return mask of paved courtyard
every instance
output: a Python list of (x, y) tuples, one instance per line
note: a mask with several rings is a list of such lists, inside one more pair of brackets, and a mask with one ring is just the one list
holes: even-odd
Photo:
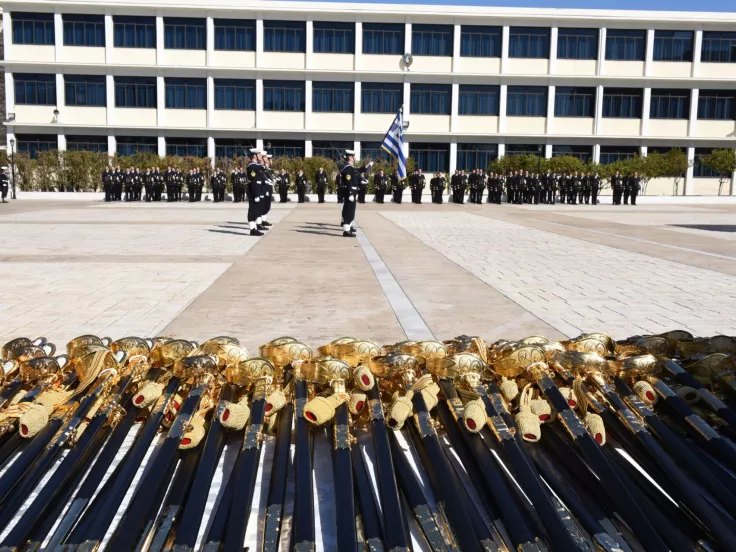
[(491, 341), (537, 334), (559, 339), (586, 331), (604, 331), (616, 338), (680, 328), (702, 335), (721, 333), (736, 335), (736, 205), (712, 204), (609, 206), (360, 205), (358, 240), (342, 239), (337, 204), (274, 205), (271, 216), (274, 227), (263, 239), (248, 236), (245, 207), (232, 204), (106, 204), (95, 201), (24, 200), (0, 206), (0, 343), (19, 335), (46, 335), (60, 345), (83, 332), (120, 337), (127, 335), (167, 335), (201, 339), (220, 334), (236, 335), (251, 349), (279, 335), (293, 335), (315, 346), (344, 335), (371, 337), (381, 342), (449, 337), (462, 333), (479, 334)]

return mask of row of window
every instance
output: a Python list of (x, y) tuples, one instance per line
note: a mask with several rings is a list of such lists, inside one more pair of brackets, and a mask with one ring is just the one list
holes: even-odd
[[(353, 113), (355, 109), (354, 82), (320, 82), (312, 83), (312, 112)], [(206, 78), (176, 78), (166, 77), (165, 81), (165, 107), (172, 109), (207, 109)], [(65, 105), (107, 107), (106, 76), (64, 75)], [(156, 77), (115, 77), (115, 106), (126, 108), (157, 108)], [(56, 105), (56, 79), (54, 74), (15, 74), (15, 104), (20, 105)], [(255, 81), (244, 79), (214, 79), (214, 109), (255, 111)], [(498, 116), (500, 109), (500, 87), (496, 85), (459, 85), (458, 115)], [(596, 89), (592, 87), (555, 87), (554, 115), (558, 117), (595, 117)], [(264, 111), (305, 111), (305, 83), (300, 81), (266, 81), (264, 85)], [(410, 113), (445, 115), (451, 114), (451, 85), (437, 84), (412, 84), (410, 91)], [(396, 113), (403, 102), (403, 85), (399, 83), (365, 83), (361, 87), (361, 113)], [(508, 86), (506, 114), (513, 116), (546, 116), (548, 88), (540, 86)], [(691, 91), (676, 89), (652, 89), (649, 117), (655, 119), (689, 119)], [(606, 88), (603, 95), (602, 117), (638, 118), (642, 116), (643, 93), (642, 89)], [(736, 116), (736, 92), (728, 90), (700, 90), (698, 102), (698, 119), (733, 120)]]
[[(156, 48), (156, 17), (134, 16), (113, 16), (114, 46), (128, 48)], [(104, 15), (63, 14), (63, 45), (105, 47)], [(164, 48), (206, 50), (206, 20), (201, 18), (180, 18), (164, 17)], [(313, 52), (318, 53), (355, 53), (355, 23), (314, 21), (313, 26)], [(256, 46), (256, 28), (254, 20), (230, 19), (214, 19), (214, 50), (254, 51)], [(264, 50), (275, 52), (306, 52), (306, 23), (302, 21), (283, 21), (265, 20), (264, 25)], [(414, 24), (412, 28), (411, 53), (422, 56), (453, 56), (454, 29), (453, 25), (432, 25)], [(53, 45), (55, 41), (53, 14), (13, 12), (13, 42), (17, 44)], [(364, 54), (403, 54), (405, 47), (405, 25), (389, 23), (363, 23), (362, 28)], [(460, 55), (464, 57), (501, 57), (503, 29), (499, 26), (465, 26), (461, 26)], [(561, 59), (598, 59), (599, 30), (594, 28), (558, 28), (557, 57)], [(604, 57), (609, 60), (644, 61), (646, 53), (647, 30), (607, 29)], [(550, 29), (543, 27), (511, 27), (509, 34), (509, 56), (513, 58), (550, 58)], [(652, 58), (657, 61), (693, 61), (694, 31), (665, 31), (655, 30)], [(709, 62), (736, 62), (736, 32), (704, 31), (700, 61)]]
[[(448, 144), (432, 144), (410, 143), (410, 156), (414, 158), (417, 167), (430, 172), (449, 170), (450, 149)], [(493, 144), (458, 143), (457, 148), (457, 169), (468, 170), (487, 167), (489, 163), (497, 158), (498, 146)], [(203, 138), (166, 138), (166, 155), (203, 157), (207, 156), (207, 140)], [(116, 150), (118, 155), (125, 156), (143, 152), (158, 153), (158, 139), (153, 137), (116, 136)], [(16, 135), (18, 151), (36, 158), (39, 152), (57, 149), (57, 135)], [(215, 142), (215, 158), (229, 158), (246, 156), (248, 150), (256, 145), (254, 140), (218, 138)], [(66, 135), (66, 148), (70, 151), (89, 151), (105, 154), (108, 150), (107, 136), (82, 136)], [(336, 141), (312, 141), (312, 155), (338, 159), (344, 150), (353, 147), (353, 142)], [(635, 146), (600, 146), (600, 163), (606, 164), (640, 155), (639, 148)], [(278, 157), (303, 157), (305, 152), (304, 142), (296, 140), (282, 140), (270, 143), (269, 151)], [(593, 157), (593, 146), (575, 146), (553, 145), (552, 156), (571, 155), (587, 163)], [(694, 177), (718, 177), (718, 173), (701, 161), (712, 152), (707, 149), (695, 149)], [(545, 150), (542, 145), (506, 144), (505, 155), (510, 156), (524, 154), (539, 155)], [(361, 155), (362, 159), (380, 159), (386, 157), (380, 142), (361, 142)], [(670, 148), (649, 148), (650, 153), (657, 151), (665, 154)]]

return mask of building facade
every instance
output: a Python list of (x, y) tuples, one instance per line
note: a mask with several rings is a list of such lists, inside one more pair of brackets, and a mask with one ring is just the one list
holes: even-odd
[[(365, 158), (380, 156), (380, 141), (402, 104), (408, 127), (406, 150), (425, 171), (483, 168), (496, 156), (530, 152), (548, 157), (570, 154), (604, 163), (631, 156), (682, 147), (692, 162), (680, 193), (703, 195), (716, 193), (719, 181), (699, 160), (715, 148), (736, 148), (736, 14), (601, 11), (280, 2), (220, 0), (210, 7), (191, 0), (129, 0), (124, 3), (80, 0), (54, 1), (2, 0), (7, 140), (15, 139), (16, 149), (34, 154), (43, 149), (88, 149), (123, 154), (145, 151), (179, 155), (232, 156), (251, 146), (267, 147), (277, 155), (331, 155), (348, 146)], [(649, 187), (648, 193), (672, 194), (671, 182)]]

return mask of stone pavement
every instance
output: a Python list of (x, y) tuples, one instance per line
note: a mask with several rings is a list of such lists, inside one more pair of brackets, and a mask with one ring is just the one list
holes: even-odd
[(360, 239), (342, 238), (337, 204), (274, 205), (271, 216), (274, 226), (263, 239), (248, 236), (245, 206), (230, 204), (105, 204), (98, 201), (33, 200), (0, 206), (0, 343), (19, 335), (45, 335), (60, 345), (78, 334), (93, 333), (119, 338), (125, 335), (168, 335), (202, 339), (221, 334), (235, 335), (251, 349), (279, 335), (293, 335), (315, 346), (344, 335), (376, 338), (380, 343), (432, 336), (445, 339), (461, 333), (480, 334), (490, 341), (536, 334), (559, 338), (600, 330), (617, 337), (682, 328), (697, 334), (736, 333), (736, 204), (609, 206), (359, 205)]

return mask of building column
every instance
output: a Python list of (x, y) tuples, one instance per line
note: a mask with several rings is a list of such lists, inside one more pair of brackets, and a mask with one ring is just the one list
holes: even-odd
[(159, 76), (156, 78), (157, 82), (157, 124), (159, 127), (165, 125), (165, 80), (163, 76)]
[(65, 109), (65, 84), (64, 75), (60, 73), (55, 74), (56, 94), (56, 109), (61, 113), (55, 120), (56, 123), (59, 124), (64, 120), (66, 116)]
[(206, 94), (207, 122), (207, 127), (213, 127), (214, 125), (215, 94), (214, 91), (214, 78), (211, 76), (207, 76), (206, 81)]
[[(5, 89), (5, 94), (6, 114), (11, 113), (15, 113), (15, 97), (14, 76), (12, 72), (6, 72), (4, 77)], [(7, 37), (8, 33), (7, 32), (3, 35)]]
[(360, 120), (360, 116), (362, 109), (362, 82), (356, 80), (354, 90), (353, 120), (353, 131), (358, 131), (361, 127)]
[(703, 33), (702, 29), (697, 29), (694, 34), (694, 40), (693, 61), (691, 65), (691, 77), (698, 77), (700, 72), (699, 72), (701, 60), (702, 45)]
[(553, 145), (551, 144), (545, 144), (545, 159), (551, 159), (553, 156)]
[(686, 176), (683, 185), (683, 195), (690, 195), (693, 187), (694, 169), (695, 147), (687, 147), (687, 153), (688, 167), (686, 172)]
[(499, 159), (505, 156), (505, 144), (503, 143), (499, 143), (497, 147), (497, 156)]
[(402, 97), (403, 105), (403, 117), (404, 121), (408, 121), (411, 114), (410, 107), (410, 83), (405, 81), (403, 84), (403, 99)]
[(644, 76), (651, 76), (651, 71), (653, 59), (654, 42), (655, 34), (655, 29), (648, 29), (646, 36), (646, 50), (645, 61)]
[(449, 163), (449, 176), (453, 174), (457, 168), (457, 159), (458, 155), (457, 152), (458, 148), (457, 139), (454, 137), (452, 137), (450, 143), (449, 158), (450, 156)]
[(164, 136), (158, 136), (157, 141), (158, 156), (162, 158), (166, 156), (166, 140)]
[(165, 32), (164, 25), (164, 20), (162, 16), (156, 16), (156, 51), (157, 65), (164, 65), (164, 47), (165, 43), (164, 36)]
[(404, 155), (407, 160), (409, 157), (409, 152), (410, 144), (409, 142), (405, 140), (403, 146)]
[(456, 132), (457, 130), (458, 117), (459, 105), (459, 84), (454, 82), (451, 86), (451, 111), (450, 128), (450, 132)]
[(648, 153), (648, 146), (640, 146), (640, 157), (645, 158), (643, 157), (647, 157)]
[(549, 60), (548, 69), (549, 74), (554, 74), (556, 67), (558, 43), (558, 27), (556, 26), (551, 27), (550, 40)]
[(108, 64), (112, 63), (112, 54), (114, 46), (114, 24), (112, 15), (107, 14), (104, 16), (105, 44), (105, 53), (106, 63)]
[(547, 109), (546, 114), (546, 134), (550, 134), (554, 123), (554, 118), (555, 96), (556, 87), (553, 85), (548, 87)]
[(596, 88), (595, 111), (594, 128), (594, 135), (599, 135), (601, 132), (602, 115), (603, 101), (604, 89), (603, 85), (598, 85)]
[(355, 31), (354, 66), (354, 70), (358, 70), (361, 69), (359, 61), (362, 59), (363, 34), (362, 29), (362, 21), (356, 21), (355, 26)]
[[(264, 141), (262, 138), (258, 138), (257, 140), (256, 138), (256, 143), (255, 147), (260, 150), (263, 150), (264, 148)], [(311, 141), (310, 143), (310, 148), (311, 146)], [(250, 152), (247, 153), (250, 155)]]
[(213, 56), (214, 52), (215, 38), (214, 22), (214, 18), (209, 15), (206, 19), (206, 65), (208, 66), (213, 65), (214, 60)]
[(115, 118), (115, 86), (114, 77), (111, 73), (106, 76), (106, 124), (109, 126), (114, 124)]
[(602, 75), (604, 70), (605, 60), (606, 41), (607, 31), (605, 27), (599, 29), (598, 55), (597, 60), (597, 75)]
[(648, 136), (648, 130), (650, 117), (651, 103), (651, 88), (647, 86), (644, 90), (642, 105), (642, 110), (641, 127), (640, 132), (642, 136)]
[[(263, 78), (257, 78), (255, 84), (255, 95), (256, 105), (255, 124), (256, 128), (264, 128), (264, 99)], [(260, 148), (263, 146), (256, 146)]]
[(312, 80), (310, 79), (305, 81), (305, 118), (304, 123), (307, 130), (311, 129), (312, 117), (313, 97)]
[(6, 30), (3, 34), (4, 58), (6, 60), (13, 58), (11, 50), (12, 50), (12, 15), (8, 10), (4, 10), (2, 14), (2, 28)]
[(113, 135), (108, 135), (107, 139), (108, 143), (108, 156), (112, 157), (116, 155), (117, 151), (117, 146), (116, 137)]
[(510, 28), (507, 24), (502, 27), (502, 41), (501, 64), (501, 74), (504, 74), (508, 72), (509, 54), (509, 44)]
[(256, 67), (261, 67), (263, 64), (264, 42), (264, 28), (262, 16), (258, 14), (256, 21)]
[(313, 155), (313, 143), (311, 139), (307, 139), (306, 141), (305, 139), (305, 157), (312, 157)]
[[(54, 13), (55, 46), (55, 60), (58, 64), (62, 61), (62, 55), (61, 55), (63, 44), (63, 20), (61, 12)], [(6, 33), (10, 33), (12, 29), (4, 29)]]
[(305, 61), (306, 69), (308, 70), (312, 68), (313, 54), (314, 47), (313, 20), (306, 20), (306, 48)]
[(699, 89), (693, 88), (691, 94), (689, 115), (688, 126), (688, 136), (692, 136), (696, 134), (697, 120), (699, 97)]
[(405, 36), (404, 53), (411, 52), (412, 50), (412, 23), (407, 22), (405, 25)]
[(506, 129), (507, 109), (507, 85), (501, 83), (499, 93), (499, 116), (498, 133), (505, 133)]
[(361, 141), (357, 140), (353, 142), (353, 149), (355, 152), (355, 159), (360, 161), (361, 157)]
[(601, 148), (600, 144), (594, 144), (593, 147), (593, 162), (597, 164), (598, 163), (600, 163), (600, 148)]
[(66, 139), (66, 135), (62, 133), (61, 133), (57, 135), (57, 150), (60, 151), (66, 151), (67, 147)]
[(730, 195), (735, 196), (736, 196), (736, 171), (734, 171), (731, 176), (730, 191)]
[(215, 164), (216, 153), (215, 140), (213, 136), (207, 136), (207, 155), (210, 160), (211, 167), (214, 168)]
[(455, 24), (453, 28), (453, 53), (452, 72), (458, 72), (459, 70), (461, 48), (461, 24)]

